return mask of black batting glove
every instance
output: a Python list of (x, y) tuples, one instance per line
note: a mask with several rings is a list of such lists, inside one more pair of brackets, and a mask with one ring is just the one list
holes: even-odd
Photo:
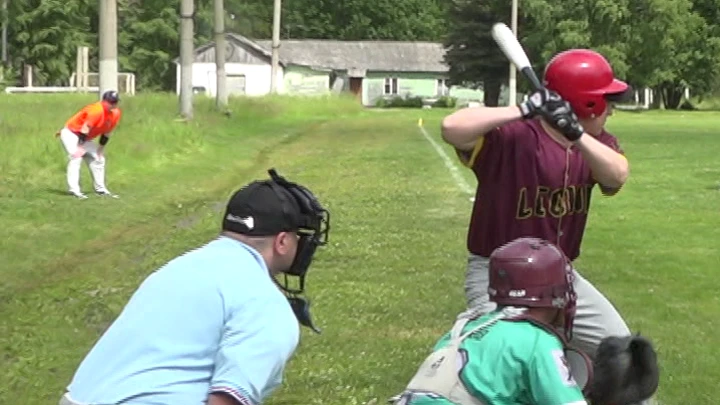
[(548, 103), (553, 102), (561, 101), (560, 96), (554, 92), (546, 89), (542, 89), (534, 92), (529, 96), (527, 100), (519, 104), (522, 115), (525, 119), (534, 117), (537, 115), (541, 115), (541, 112)]
[(584, 133), (584, 129), (580, 123), (569, 102), (561, 99), (547, 102), (541, 109), (539, 113), (550, 125), (556, 129), (567, 139), (572, 142), (576, 142)]

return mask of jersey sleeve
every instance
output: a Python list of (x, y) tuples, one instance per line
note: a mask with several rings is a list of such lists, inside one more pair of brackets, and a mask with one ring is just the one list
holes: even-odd
[(113, 130), (115, 127), (120, 121), (122, 117), (122, 112), (119, 108), (115, 108), (112, 112), (113, 116)]
[[(609, 147), (621, 155), (625, 156), (625, 152), (619, 143), (616, 137), (604, 131), (600, 136), (597, 137), (597, 140)], [(605, 195), (610, 196), (614, 195), (618, 193), (620, 189), (618, 188), (608, 187), (601, 184), (597, 183), (600, 188), (601, 192)]]
[(112, 134), (120, 120), (122, 116), (122, 112), (119, 108), (115, 108), (112, 112), (112, 125), (105, 135), (109, 137)]
[(498, 127), (490, 131), (480, 138), (472, 151), (465, 151), (455, 150), (461, 163), (472, 170), (480, 183), (484, 182), (486, 178), (496, 176), (498, 168), (503, 166), (505, 160), (504, 155), (508, 153), (512, 149), (513, 131), (507, 125), (502, 127)]
[(623, 155), (625, 155), (624, 151), (620, 145), (616, 137), (607, 132), (603, 132), (597, 139), (602, 143), (606, 145), (615, 151)]
[(461, 163), (465, 166), (474, 170), (475, 170), (482, 157), (486, 156), (488, 150), (493, 148), (494, 143), (495, 144), (500, 132), (500, 128), (495, 128), (479, 138), (474, 147), (471, 151), (467, 151), (456, 149), (456, 152)]
[(530, 394), (534, 404), (541, 405), (587, 405), (581, 390), (572, 376), (560, 342), (555, 337), (548, 335), (542, 335), (538, 340), (531, 359), (528, 365), (528, 371)]
[[(289, 307), (282, 307), (290, 304), (277, 300), (258, 297), (242, 300), (242, 307), (228, 308), (229, 313), (226, 322), (224, 331), (215, 360), (215, 368), (209, 393), (226, 393), (243, 405), (258, 405), (281, 383), (285, 367), (297, 346), (299, 338), (299, 327)], [(292, 320), (288, 314), (293, 316)]]

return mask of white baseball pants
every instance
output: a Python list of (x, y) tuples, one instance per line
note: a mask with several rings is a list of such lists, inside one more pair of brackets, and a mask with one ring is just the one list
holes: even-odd
[(67, 183), (69, 192), (75, 194), (80, 194), (80, 176), (81, 162), (84, 160), (89, 167), (94, 184), (94, 188), (96, 192), (106, 190), (105, 181), (105, 162), (104, 155), (101, 159), (97, 153), (99, 145), (93, 141), (87, 141), (82, 145), (86, 152), (82, 157), (73, 158), (73, 154), (77, 151), (79, 144), (79, 137), (67, 128), (63, 128), (60, 132), (60, 139), (68, 157), (67, 172)]

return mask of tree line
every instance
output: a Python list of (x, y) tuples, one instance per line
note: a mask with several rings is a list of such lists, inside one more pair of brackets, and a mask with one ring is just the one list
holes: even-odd
[[(655, 96), (654, 100), (668, 108), (679, 108), (686, 87), (691, 89), (692, 94), (700, 97), (715, 93), (718, 88), (720, 67), (720, 0), (576, 0), (559, 2), (550, 0), (521, 0), (518, 24), (518, 38), (527, 51), (536, 71), (541, 72), (547, 60), (554, 54), (564, 49), (581, 47), (595, 49), (608, 58), (619, 76), (630, 82), (635, 89), (651, 88)], [(490, 36), (490, 27), (497, 20), (509, 23), (511, 10), (510, 2), (505, 0), (452, 0), (450, 10), (450, 19), (453, 23), (444, 41), (449, 50), (446, 58), (450, 65), (452, 81), (481, 84), (492, 96), (501, 83), (506, 82), (509, 74), (503, 57)], [(527, 89), (527, 85), (520, 80), (518, 86)]]
[[(591, 48), (600, 51), (611, 61), (618, 75), (637, 88), (649, 87), (667, 108), (678, 108), (686, 86), (696, 96), (712, 94), (718, 89), (720, 66), (720, 0), (519, 0), (518, 36), (538, 73), (555, 52), (572, 47)], [(511, 1), (503, 0), (282, 0), (281, 38), (310, 39), (438, 41), (446, 45), (451, 83), (485, 89), (487, 105), (497, 104), (500, 85), (508, 81), (508, 64), (490, 36), (490, 28), (497, 20), (510, 24)], [(34, 82), (38, 85), (67, 85), (75, 66), (77, 46), (90, 47), (90, 70), (98, 70), (98, 0), (11, 0), (2, 18), (7, 23), (9, 60), (4, 70), (6, 82), (19, 82), (24, 64), (34, 65)], [(135, 72), (137, 89), (143, 92), (175, 89), (176, 73), (173, 61), (179, 54), (179, 1), (147, 0), (118, 0), (118, 52), (120, 72)], [(225, 0), (226, 31), (260, 39), (271, 39), (273, 1), (264, 0)], [(213, 0), (196, 0), (195, 45), (199, 46), (213, 39)], [(526, 85), (519, 79), (518, 88), (524, 91)]]

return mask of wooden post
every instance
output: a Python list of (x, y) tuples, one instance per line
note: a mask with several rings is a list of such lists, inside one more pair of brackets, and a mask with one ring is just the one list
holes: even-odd
[(82, 47), (77, 47), (76, 60), (75, 74), (74, 87), (76, 88), (76, 92), (80, 92), (82, 87), (82, 76), (83, 72), (82, 67), (83, 63), (82, 56)]
[(117, 23), (117, 0), (100, 0), (99, 9), (99, 67), (98, 98), (101, 98), (103, 93), (108, 90), (117, 90), (118, 85), (117, 34), (118, 30)]
[(278, 92), (278, 84), (279, 58), (280, 37), (281, 15), (281, 0), (274, 0), (273, 18), (272, 41), (271, 64), (271, 73), (270, 92), (274, 94)]
[(226, 76), (225, 63), (226, 55), (225, 50), (226, 46), (224, 22), (225, 15), (224, 8), (224, 0), (214, 0), (214, 14), (215, 36), (215, 53), (216, 75), (216, 106), (221, 109), (226, 108), (228, 103), (228, 93), (226, 81)]
[(82, 49), (82, 83), (81, 87), (83, 92), (87, 92), (89, 89), (89, 47), (84, 46)]
[(180, 9), (180, 63), (181, 67), (180, 72), (180, 92), (179, 96), (180, 100), (180, 114), (184, 119), (189, 120), (193, 118), (193, 100), (192, 77), (192, 71), (194, 55), (194, 23), (193, 19), (194, 11), (194, 0), (181, 0)]
[(24, 64), (24, 73), (25, 84), (24, 82), (25, 87), (33, 87), (33, 66), (28, 64)]

